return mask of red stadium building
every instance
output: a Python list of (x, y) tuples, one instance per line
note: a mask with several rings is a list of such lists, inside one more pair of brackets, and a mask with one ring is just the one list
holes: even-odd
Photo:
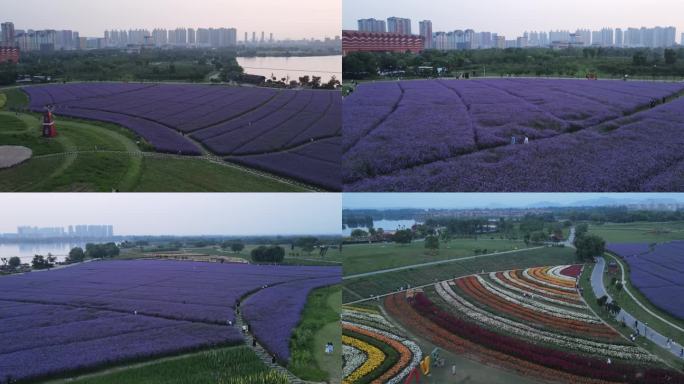
[(19, 48), (9, 47), (0, 47), (0, 63), (11, 62), (15, 63), (15, 64), (19, 62), (20, 55), (20, 51)]
[(424, 37), (413, 35), (406, 35), (395, 33), (362, 32), (346, 30), (342, 32), (342, 47), (344, 55), (353, 52), (407, 52), (418, 53), (424, 49)]

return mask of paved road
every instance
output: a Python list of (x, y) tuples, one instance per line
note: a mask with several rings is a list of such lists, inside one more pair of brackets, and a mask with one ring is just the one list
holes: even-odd
[(492, 256), (496, 256), (509, 253), (513, 253), (530, 250), (545, 248), (544, 246), (540, 246), (536, 247), (524, 248), (523, 249), (499, 252), (482, 255), (478, 255), (430, 262), (405, 266), (393, 268), (370, 272), (346, 276), (343, 277), (343, 280), (353, 279), (358, 278), (393, 272), (411, 269), (444, 264), (480, 258)]
[[(643, 336), (646, 335), (647, 338), (674, 355), (679, 356), (683, 346), (673, 342), (668, 349), (667, 342), (667, 338), (654, 330), (646, 326), (640, 321), (638, 321), (638, 325), (635, 326), (635, 317), (622, 309), (617, 316), (617, 320), (623, 320), (629, 328), (639, 330), (639, 334)], [(596, 297), (608, 296), (608, 302), (612, 302), (613, 300), (606, 290), (603, 282), (603, 278), (605, 267), (605, 261), (603, 257), (599, 257), (591, 275), (591, 286)]]

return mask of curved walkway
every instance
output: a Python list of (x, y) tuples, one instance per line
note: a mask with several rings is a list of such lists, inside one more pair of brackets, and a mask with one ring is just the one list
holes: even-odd
[[(683, 346), (673, 341), (668, 349), (667, 338), (654, 330), (647, 327), (640, 321), (623, 309), (619, 313), (616, 317), (619, 320), (624, 321), (627, 326), (632, 329), (638, 329), (639, 334), (646, 337), (660, 347), (676, 356), (680, 356), (680, 352)], [(607, 302), (612, 302), (613, 300), (606, 290), (603, 281), (605, 266), (605, 261), (603, 257), (598, 257), (597, 262), (592, 272), (591, 279), (592, 290), (597, 298), (604, 296), (608, 297)]]

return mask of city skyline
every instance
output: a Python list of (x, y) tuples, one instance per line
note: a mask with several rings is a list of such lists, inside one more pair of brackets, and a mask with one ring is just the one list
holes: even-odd
[[(117, 29), (132, 30), (143, 28), (163, 28), (168, 30), (179, 28), (211, 28), (232, 27), (240, 31), (266, 31), (284, 39), (333, 38), (341, 32), (339, 1), (294, 0), (286, 3), (272, 0), (258, 0), (247, 2), (241, 2), (234, 0), (201, 0), (190, 2), (175, 0), (138, 2), (134, 0), (121, 0), (115, 3), (93, 2), (82, 0), (59, 0), (48, 2), (37, 0), (4, 0), (2, 22), (13, 21), (16, 29), (42, 30), (46, 29), (79, 31), (82, 37), (102, 37), (105, 30)], [(32, 9), (40, 9), (40, 12), (26, 12)], [(302, 10), (307, 10), (306, 17), (302, 16)]]
[(342, 204), (343, 209), (393, 209), (397, 208), (436, 209), (502, 208), (523, 208), (544, 203), (551, 203), (555, 205), (571, 206), (576, 202), (596, 201), (608, 199), (641, 201), (652, 200), (672, 201), (678, 204), (684, 204), (684, 195), (676, 193), (354, 193), (352, 194), (344, 194)]
[(76, 223), (106, 223), (116, 228), (116, 235), (233, 235), (237, 236), (280, 235), (312, 235), (339, 234), (341, 222), (341, 199), (339, 195), (323, 193), (276, 193), (252, 194), (244, 193), (222, 194), (77, 194), (45, 194), (18, 193), (0, 196), (0, 212), (4, 213), (0, 224), (0, 233), (14, 233), (19, 226), (55, 227), (67, 227)]
[(525, 31), (575, 30), (580, 29), (600, 30), (604, 28), (632, 28), (663, 26), (675, 26), (678, 32), (684, 31), (684, 22), (680, 16), (684, 11), (684, 3), (671, 0), (660, 1), (659, 9), (653, 9), (644, 2), (633, 2), (629, 4), (614, 0), (609, 0), (599, 3), (583, 0), (574, 1), (571, 8), (563, 8), (562, 12), (540, 0), (524, 0), (516, 2), (514, 7), (506, 0), (491, 0), (485, 8), (479, 3), (463, 3), (456, 7), (451, 6), (451, 2), (447, 0), (436, 0), (430, 3), (430, 7), (407, 0), (363, 2), (359, 0), (343, 0), (343, 29), (357, 30), (358, 19), (374, 18), (386, 21), (389, 17), (411, 18), (413, 34), (417, 34), (419, 30), (419, 21), (430, 19), (433, 23), (433, 31), (452, 31), (458, 29), (471, 29), (498, 33), (511, 40), (523, 35)]

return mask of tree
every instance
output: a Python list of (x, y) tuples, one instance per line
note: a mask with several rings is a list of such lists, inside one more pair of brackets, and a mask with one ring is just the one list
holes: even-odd
[(410, 244), (413, 238), (413, 234), (411, 230), (410, 229), (407, 229), (403, 230), (397, 230), (393, 236), (393, 241), (400, 244)]
[(8, 264), (10, 268), (15, 269), (21, 265), (21, 261), (19, 257), (15, 256), (9, 259), (9, 264)]
[(366, 237), (368, 236), (368, 232), (365, 231), (357, 228), (357, 229), (352, 230), (351, 235), (351, 237), (355, 238), (362, 237)]
[(56, 258), (50, 254), (49, 253), (47, 257), (45, 257), (41, 255), (35, 255), (32, 261), (32, 267), (35, 269), (48, 269), (53, 267), (56, 260)]
[(609, 298), (605, 295), (602, 296), (598, 298), (597, 299), (597, 304), (601, 307), (603, 307), (606, 303), (608, 299)]
[(245, 246), (243, 243), (239, 242), (233, 242), (230, 246), (232, 252), (236, 253), (240, 253), (245, 247)]
[(74, 263), (83, 261), (85, 258), (85, 253), (82, 248), (78, 247), (77, 247), (70, 249), (69, 255), (66, 261), (68, 263)]
[(103, 244), (98, 244), (90, 243), (86, 244), (85, 256), (89, 258), (106, 258), (118, 256), (120, 253), (120, 249), (115, 243), (111, 242)]
[(535, 231), (531, 233), (530, 234), (530, 242), (535, 243), (543, 243), (547, 238), (546, 233), (543, 231)]
[(583, 235), (576, 239), (575, 244), (576, 248), (576, 255), (580, 261), (591, 260), (595, 257), (603, 254), (605, 250), (605, 241), (600, 237), (596, 235)]
[(636, 66), (643, 66), (647, 65), (648, 58), (647, 57), (645, 53), (641, 51), (634, 53), (633, 58), (633, 65)]
[(666, 64), (671, 65), (675, 64), (677, 60), (677, 52), (673, 49), (665, 49), (664, 53), (665, 61)]
[(576, 238), (578, 238), (582, 236), (587, 233), (588, 233), (588, 224), (586, 223), (580, 223), (582, 224), (578, 224), (575, 228), (575, 234)]
[(258, 262), (267, 262), (278, 263), (283, 261), (285, 253), (285, 251), (282, 247), (278, 246), (259, 246), (251, 251), (251, 257), (253, 261)]
[(432, 236), (426, 236), (424, 243), (425, 248), (430, 250), (433, 251), (437, 251), (439, 248), (439, 240), (437, 236), (430, 235)]

